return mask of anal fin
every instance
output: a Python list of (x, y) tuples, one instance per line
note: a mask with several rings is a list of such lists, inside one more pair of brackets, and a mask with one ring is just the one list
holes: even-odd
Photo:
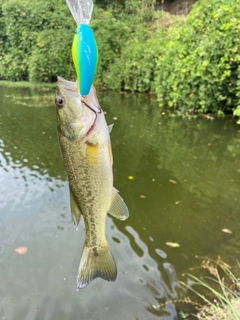
[(129, 212), (127, 207), (124, 201), (120, 195), (119, 195), (117, 190), (114, 187), (113, 189), (112, 196), (112, 200), (110, 208), (108, 211), (109, 215), (110, 214), (114, 217), (120, 220), (126, 220), (129, 216)]
[(72, 193), (71, 189), (69, 190), (70, 192), (70, 206), (72, 219), (76, 227), (77, 225), (78, 227), (81, 217), (81, 212), (78, 206)]

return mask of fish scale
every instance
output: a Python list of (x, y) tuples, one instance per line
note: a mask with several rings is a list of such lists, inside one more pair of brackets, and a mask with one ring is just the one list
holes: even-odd
[[(105, 233), (105, 218), (110, 205), (112, 182), (112, 174), (106, 180), (106, 173), (110, 173), (108, 168), (106, 168), (106, 172), (103, 169), (101, 175), (98, 174), (99, 170), (99, 166), (104, 167), (109, 162), (108, 158), (108, 152), (99, 152), (99, 157), (97, 164), (95, 155), (95, 165), (89, 166), (87, 154), (90, 147), (85, 143), (79, 142), (72, 143), (63, 137), (60, 137), (61, 148), (63, 151), (63, 157), (66, 161), (67, 165), (66, 169), (70, 184), (70, 188), (75, 198), (79, 207), (81, 207), (81, 211), (83, 215), (85, 223), (87, 236), (86, 241), (86, 245), (89, 247), (97, 245), (91, 241), (97, 232), (102, 236), (97, 238), (102, 240), (98, 242), (102, 244), (106, 242), (103, 236)], [(90, 221), (93, 215), (95, 222), (97, 219), (98, 228)], [(94, 231), (93, 237), (91, 231)], [(81, 184), (83, 180), (85, 184)], [(104, 199), (110, 199), (107, 201)]]

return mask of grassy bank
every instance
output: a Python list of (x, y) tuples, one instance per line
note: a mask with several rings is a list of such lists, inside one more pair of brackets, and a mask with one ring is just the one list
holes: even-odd
[(26, 88), (42, 88), (51, 89), (56, 87), (56, 83), (38, 83), (26, 81), (14, 81), (0, 80), (0, 86), (9, 87)]
[[(190, 286), (182, 283), (186, 288), (195, 293), (198, 298), (200, 298), (200, 303), (197, 308), (198, 310), (195, 316), (198, 320), (240, 320), (240, 279), (231, 272), (231, 268), (219, 258), (215, 261), (211, 259), (207, 258), (202, 263), (202, 268), (208, 271), (211, 275), (211, 277), (199, 278), (195, 276), (191, 275), (189, 277), (194, 284)], [(189, 315), (182, 312), (182, 319), (188, 319)], [(187, 301), (191, 304), (191, 299)], [(192, 302), (193, 306), (194, 302)]]

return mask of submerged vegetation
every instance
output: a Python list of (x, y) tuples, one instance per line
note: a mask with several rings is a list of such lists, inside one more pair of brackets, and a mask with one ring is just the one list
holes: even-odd
[[(232, 112), (236, 115), (240, 115), (240, 106), (239, 102), (240, 94), (240, 45), (238, 40), (240, 36), (240, 2), (236, 0), (231, 0), (227, 2), (223, 0), (198, 0), (188, 16), (174, 16), (162, 11), (154, 11), (154, 1), (143, 0), (127, 1), (97, 1), (95, 7), (91, 25), (94, 30), (99, 49), (99, 63), (95, 82), (97, 86), (113, 90), (123, 90), (156, 93), (160, 106), (166, 106), (184, 110), (197, 110), (201, 112)], [(0, 41), (3, 49), (0, 54), (0, 79), (18, 81), (54, 82), (58, 74), (69, 79), (75, 79), (75, 72), (72, 66), (71, 55), (71, 46), (75, 24), (64, 1), (60, 0), (40, 0), (36, 2), (28, 0), (0, 0)], [(104, 8), (102, 3), (107, 4)]]

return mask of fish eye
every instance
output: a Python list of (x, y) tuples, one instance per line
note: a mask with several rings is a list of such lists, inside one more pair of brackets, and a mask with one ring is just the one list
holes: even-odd
[(59, 108), (63, 108), (65, 104), (65, 103), (64, 99), (60, 96), (56, 96), (55, 101), (56, 106)]

